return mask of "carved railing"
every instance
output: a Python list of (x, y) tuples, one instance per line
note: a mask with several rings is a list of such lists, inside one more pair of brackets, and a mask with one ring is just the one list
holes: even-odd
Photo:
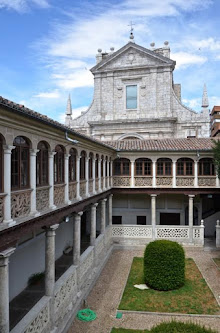
[(13, 219), (17, 218), (22, 217), (28, 216), (30, 214), (31, 196), (31, 190), (27, 190), (23, 191), (11, 192), (11, 214)]
[(165, 226), (161, 227), (157, 226), (156, 229), (156, 238), (169, 239), (174, 239), (172, 238), (178, 239), (182, 238), (183, 239), (188, 239), (189, 237), (189, 227), (183, 226)]
[(172, 186), (172, 177), (166, 176), (157, 176), (156, 181), (156, 185), (159, 186), (164, 186), (168, 187)]
[(209, 176), (205, 176), (201, 177), (198, 177), (198, 185), (202, 187), (215, 187), (216, 185), (216, 178), (214, 175), (213, 177)]
[(148, 226), (132, 225), (113, 225), (112, 228), (112, 237), (120, 237), (139, 238), (152, 238), (152, 226)]
[(92, 194), (93, 192), (93, 181), (91, 178), (89, 181), (89, 193)]
[(80, 183), (80, 196), (83, 197), (86, 195), (86, 181), (85, 180), (81, 180)]
[(47, 186), (48, 187), (37, 188), (36, 191), (36, 210), (40, 212), (45, 210), (49, 208), (49, 187)]
[(57, 207), (63, 205), (65, 201), (65, 184), (58, 184), (60, 185), (55, 185), (54, 188), (54, 203)]
[(139, 176), (135, 176), (135, 186), (142, 187), (142, 186), (146, 187), (145, 186), (149, 187), (152, 186), (152, 177), (147, 176), (145, 177)]
[(183, 177), (178, 177), (177, 175), (176, 182), (176, 186), (185, 187), (193, 187), (194, 185), (194, 177), (187, 176)]
[(77, 184), (76, 182), (73, 182), (69, 183), (69, 200), (72, 200), (76, 198), (76, 190)]
[(97, 178), (95, 181), (95, 188), (96, 192), (98, 192), (99, 180)]
[(130, 186), (130, 177), (120, 176), (114, 176), (113, 179), (113, 186)]
[(4, 195), (2, 196), (0, 196), (0, 223), (3, 222), (4, 218)]

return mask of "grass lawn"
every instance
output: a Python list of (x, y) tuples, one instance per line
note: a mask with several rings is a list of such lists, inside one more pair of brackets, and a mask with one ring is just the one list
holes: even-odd
[(213, 260), (216, 264), (219, 269), (220, 269), (220, 258), (213, 258)]
[(143, 258), (134, 257), (133, 261), (128, 279), (119, 308), (121, 310), (145, 311), (154, 312), (171, 312), (193, 314), (220, 314), (220, 309), (213, 295), (202, 276), (193, 259), (186, 259), (186, 282), (184, 286), (177, 290), (169, 291), (157, 291), (152, 289), (144, 290), (142, 291), (132, 286), (135, 284), (144, 284), (143, 273)]

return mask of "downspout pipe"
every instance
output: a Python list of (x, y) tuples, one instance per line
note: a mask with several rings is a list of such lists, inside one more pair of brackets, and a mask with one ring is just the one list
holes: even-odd
[(80, 142), (78, 140), (74, 140), (68, 137), (68, 134), (66, 130), (65, 135), (65, 137), (67, 141), (71, 142), (71, 143), (76, 145), (77, 144)]

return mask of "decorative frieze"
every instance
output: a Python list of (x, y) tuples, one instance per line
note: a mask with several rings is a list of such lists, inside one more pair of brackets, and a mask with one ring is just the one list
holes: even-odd
[(152, 227), (150, 226), (142, 226), (136, 225), (138, 226), (112, 226), (112, 237), (122, 237), (141, 238), (152, 238)]
[(172, 239), (173, 238), (181, 238), (188, 239), (189, 237), (189, 228), (187, 227), (162, 227), (164, 228), (159, 227), (161, 228), (156, 228), (156, 238)]
[(24, 333), (36, 333), (43, 332), (43, 331), (47, 326), (49, 323), (50, 318), (49, 313), (49, 302), (39, 313), (36, 317), (24, 331)]
[(145, 186), (149, 187), (152, 186), (152, 177), (135, 177), (135, 186), (142, 187), (140, 186)]
[(74, 183), (69, 183), (69, 200), (72, 200), (76, 198), (76, 186), (77, 188), (76, 182), (72, 182)]
[(113, 186), (130, 186), (130, 177), (126, 177), (116, 176), (118, 177), (113, 177)]
[(215, 187), (216, 185), (216, 177), (211, 177), (205, 176), (207, 177), (199, 177), (198, 180), (198, 185), (202, 187)]
[(172, 186), (172, 177), (157, 177), (156, 180), (156, 185), (159, 186)]
[(194, 185), (194, 177), (177, 177), (176, 180), (176, 186), (185, 187), (193, 187)]
[(38, 212), (44, 211), (45, 210), (49, 208), (49, 187), (45, 188), (37, 188), (36, 193), (36, 208)]
[(64, 204), (65, 198), (65, 184), (61, 184), (63, 185), (55, 185), (54, 188), (54, 202), (55, 206), (60, 206)]
[(3, 222), (4, 218), (4, 197), (1, 197), (0, 195), (0, 223)]
[(29, 191), (16, 192), (12, 192), (11, 195), (11, 215), (14, 220), (16, 218), (28, 216), (30, 213), (31, 195), (31, 190), (27, 190)]

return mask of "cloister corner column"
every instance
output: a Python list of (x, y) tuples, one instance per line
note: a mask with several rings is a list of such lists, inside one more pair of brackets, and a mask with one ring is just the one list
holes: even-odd
[(46, 239), (45, 254), (45, 295), (48, 296), (53, 296), (54, 292), (55, 280), (55, 231), (59, 226), (59, 224), (56, 224), (49, 227), (44, 228), (46, 232), (46, 236), (45, 241)]
[(157, 195), (155, 194), (151, 194), (151, 219), (152, 231), (152, 235), (153, 241), (156, 237), (156, 199)]
[(105, 233), (106, 221), (106, 203), (107, 199), (103, 199), (102, 201), (101, 199), (101, 234), (104, 234)]
[(77, 200), (81, 200), (82, 199), (80, 195), (80, 156), (77, 156), (76, 161), (76, 198)]
[(172, 160), (173, 166), (172, 171), (173, 169), (173, 174), (172, 177), (173, 175), (172, 183), (173, 181), (173, 186), (175, 189), (176, 185), (176, 159), (174, 159)]
[(216, 248), (220, 248), (220, 223), (218, 219), (216, 222)]
[(96, 233), (96, 216), (98, 203), (96, 203), (91, 206), (91, 226), (90, 241), (90, 245), (93, 246), (95, 245)]
[(9, 263), (9, 259), (10, 255), (14, 253), (15, 249), (16, 248), (10, 248), (1, 252), (0, 253), (0, 332), (3, 333), (9, 333), (9, 278), (8, 273)]
[(96, 186), (96, 169), (95, 171), (96, 162), (95, 153), (94, 156), (92, 163), (92, 168), (93, 182), (93, 194), (96, 194), (96, 188), (95, 190)]
[(131, 187), (134, 187), (135, 186), (134, 175), (134, 168), (135, 160), (130, 160), (131, 164)]
[(78, 266), (80, 257), (81, 241), (81, 217), (83, 214), (83, 212), (79, 212), (74, 214), (74, 229), (73, 246), (73, 264)]
[(65, 156), (65, 180), (64, 178), (65, 184), (65, 204), (69, 205), (70, 203), (71, 205), (71, 201), (69, 199), (69, 156), (71, 155), (67, 154)]
[(197, 187), (198, 187), (198, 161), (196, 160), (194, 160), (194, 186)]
[(153, 177), (152, 184), (153, 188), (156, 188), (156, 159), (153, 159), (152, 157), (152, 173)]
[(196, 195), (188, 195), (189, 199), (189, 239), (190, 243), (193, 243), (193, 200), (195, 196)]
[(85, 196), (88, 197), (89, 195), (89, 157), (86, 157), (85, 160), (85, 178), (86, 182), (85, 187)]
[(112, 223), (112, 200), (113, 194), (110, 194), (108, 198), (108, 206), (109, 210), (108, 208), (109, 218), (109, 224), (111, 227)]
[(37, 212), (36, 205), (36, 158), (37, 152), (40, 150), (36, 149), (31, 149), (30, 152), (30, 171), (31, 169), (30, 176), (30, 186), (32, 191), (31, 192), (31, 208), (30, 215), (38, 216), (41, 213)]
[(11, 216), (11, 153), (15, 146), (9, 146), (7, 145), (3, 147), (4, 151), (4, 192), (6, 195), (4, 199), (4, 218), (3, 223), (5, 223), (10, 226), (14, 224), (15, 224)]
[(49, 208), (54, 209), (57, 207), (54, 204), (54, 157), (56, 153), (57, 152), (50, 152), (49, 155), (49, 187), (50, 185), (49, 192)]

